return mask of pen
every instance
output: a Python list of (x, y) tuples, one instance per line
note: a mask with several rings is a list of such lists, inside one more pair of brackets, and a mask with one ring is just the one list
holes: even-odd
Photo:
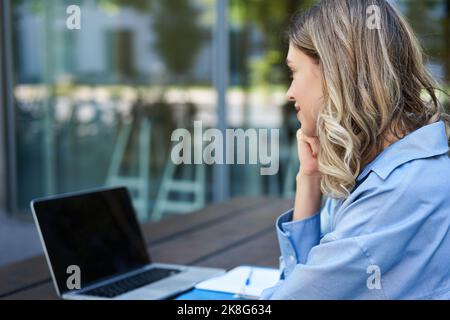
[(251, 285), (250, 284), (251, 279), (253, 272), (253, 268), (250, 268), (250, 270), (247, 278), (245, 282), (245, 286)]
[(246, 279), (244, 284), (241, 289), (242, 293), (238, 293), (234, 295), (234, 298), (248, 299), (252, 299), (256, 297), (254, 297), (246, 295), (246, 287), (250, 285), (251, 283), (251, 278), (253, 274), (253, 269), (254, 268), (250, 267), (249, 273)]

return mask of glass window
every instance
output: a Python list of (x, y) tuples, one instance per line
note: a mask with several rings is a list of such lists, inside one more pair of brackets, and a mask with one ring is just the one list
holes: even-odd
[[(108, 185), (127, 185), (130, 189), (141, 221), (162, 218), (167, 214), (198, 210), (214, 199), (214, 187), (223, 182), (214, 178), (214, 165), (175, 165), (170, 157), (173, 145), (170, 137), (176, 128), (187, 128), (192, 135), (195, 121), (201, 121), (204, 129), (218, 127), (222, 120), (229, 129), (279, 129), (279, 167), (276, 175), (261, 175), (261, 162), (252, 165), (249, 159), (259, 145), (246, 142), (246, 163), (229, 165), (227, 172), (230, 184), (226, 192), (229, 196), (261, 196), (292, 197), (295, 189), (295, 176), (299, 165), (296, 151), (295, 132), (299, 127), (292, 107), (286, 102), (285, 93), (289, 84), (289, 74), (284, 62), (288, 50), (282, 36), (288, 20), (297, 9), (309, 7), (316, 0), (228, 0), (229, 78), (225, 119), (218, 119), (218, 93), (213, 80), (217, 19), (217, 0), (12, 0), (12, 39), (15, 121), (14, 125), (17, 178), (17, 206), (20, 212), (28, 212), (29, 201), (37, 197)], [(405, 14), (422, 41), (430, 58), (429, 68), (443, 83), (443, 89), (450, 92), (449, 3), (444, 0), (421, 1), (391, 0), (393, 4)], [(78, 7), (80, 20), (76, 20)]]
[[(29, 201), (33, 198), (108, 185), (127, 185), (132, 192), (136, 208), (142, 220), (150, 219), (155, 210), (180, 212), (179, 200), (185, 201), (184, 210), (191, 211), (203, 207), (210, 197), (206, 191), (210, 168), (203, 166), (199, 168), (187, 165), (174, 168), (170, 160), (171, 134), (175, 128), (190, 128), (195, 118), (214, 127), (216, 120), (216, 96), (212, 81), (212, 34), (215, 21), (215, 2), (208, 0), (160, 0), (156, 1), (114, 0), (31, 0), (27, 1), (12, 1), (15, 125), (18, 178), (18, 208), (22, 211), (28, 210)], [(194, 192), (178, 192), (182, 183), (190, 183)], [(166, 213), (157, 212), (156, 219)]]

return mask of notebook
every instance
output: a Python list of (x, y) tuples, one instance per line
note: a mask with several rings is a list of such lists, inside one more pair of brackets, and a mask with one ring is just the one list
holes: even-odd
[(202, 282), (196, 285), (195, 289), (221, 292), (234, 294), (239, 297), (241, 297), (257, 299), (265, 289), (274, 286), (280, 278), (280, 274), (279, 270), (270, 268), (246, 266), (240, 266), (231, 270), (225, 274)]

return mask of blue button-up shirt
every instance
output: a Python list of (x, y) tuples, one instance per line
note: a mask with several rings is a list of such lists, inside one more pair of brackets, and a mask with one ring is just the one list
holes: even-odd
[(450, 165), (449, 148), (444, 121), (439, 121), (416, 130), (383, 150), (375, 159), (364, 168), (357, 178), (356, 185), (350, 196), (342, 200), (328, 198), (320, 212), (304, 220), (292, 221), (293, 210), (279, 216), (276, 226), (281, 253), (280, 262), (281, 277), (278, 283), (262, 292), (261, 299), (450, 299)]

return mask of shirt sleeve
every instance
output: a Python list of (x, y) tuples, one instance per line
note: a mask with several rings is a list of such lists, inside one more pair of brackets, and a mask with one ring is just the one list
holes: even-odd
[(292, 209), (279, 217), (276, 224), (277, 235), (279, 243), (281, 255), (280, 260), (280, 266), (283, 276), (287, 277), (298, 263), (306, 263), (306, 259), (311, 249), (319, 243), (320, 239), (320, 212), (318, 212), (311, 217), (303, 220), (296, 221), (292, 221), (293, 211)]
[(383, 291), (379, 288), (373, 288), (368, 284), (371, 276), (368, 268), (369, 264), (366, 257), (355, 239), (349, 237), (348, 239), (336, 240), (328, 239), (317, 246), (311, 249), (307, 264), (298, 263), (285, 279), (280, 279), (276, 285), (263, 291), (260, 299), (283, 300), (334, 299), (385, 299)]
[(333, 211), (334, 205), (332, 200), (329, 197), (324, 203), (324, 207), (309, 218), (295, 221), (292, 221), (293, 217), (293, 209), (282, 214), (276, 221), (276, 230), (281, 253), (280, 260), (280, 265), (281, 279), (283, 279), (291, 273), (297, 263), (305, 263), (311, 248), (319, 244), (323, 230), (328, 231), (329, 227), (330, 212)]
[[(278, 219), (276, 225), (281, 254), (280, 261), (281, 277), (276, 285), (263, 291), (259, 299), (289, 300), (293, 299), (385, 299), (383, 290), (374, 290), (368, 286), (368, 280), (370, 276), (368, 269), (370, 262), (359, 242), (357, 237), (337, 238), (333, 232), (321, 236), (321, 211), (306, 220), (292, 221), (292, 210), (281, 215)], [(352, 212), (359, 211), (353, 207)]]
[(279, 258), (279, 267), (281, 274), (279, 282), (274, 286), (263, 291), (260, 299), (268, 299), (284, 284), (285, 280), (284, 280), (292, 271), (299, 262), (305, 263), (307, 254), (309, 253), (310, 249), (319, 243), (320, 239), (320, 211), (315, 214), (310, 218), (292, 222), (293, 210), (289, 210), (283, 214), (277, 219), (276, 228), (281, 254)]

